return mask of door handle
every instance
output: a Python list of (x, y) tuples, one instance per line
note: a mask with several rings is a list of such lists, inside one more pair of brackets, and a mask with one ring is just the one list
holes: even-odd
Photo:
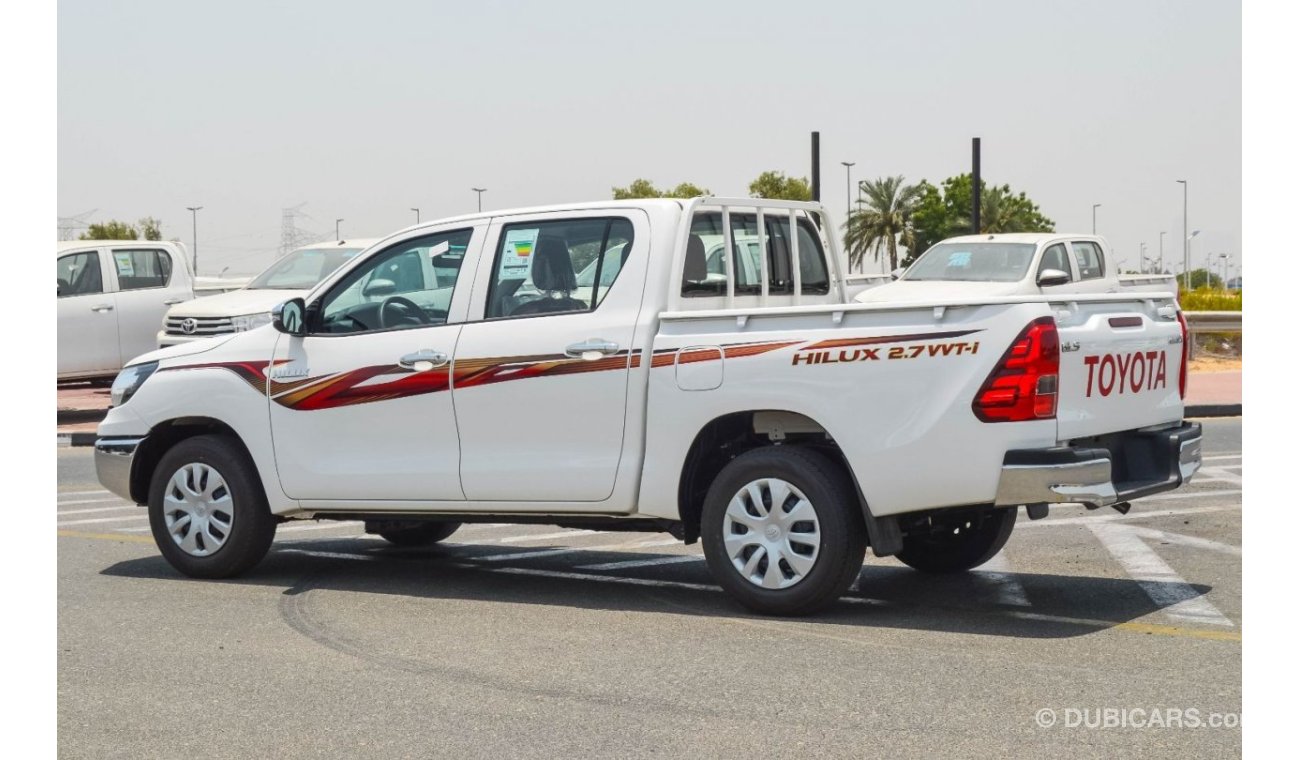
[(418, 351), (404, 355), (397, 361), (400, 367), (422, 371), (445, 365), (449, 360), (448, 354), (430, 349), (423, 349)]
[(90, 307), (93, 312), (101, 312), (112, 311), (114, 308), (114, 306), (109, 304), (101, 304)]
[(185, 302), (186, 299), (180, 298), (171, 298), (163, 301), (163, 305), (174, 305)]
[(567, 346), (564, 351), (565, 355), (574, 358), (580, 358), (588, 360), (593, 360), (614, 354), (619, 350), (619, 344), (602, 339), (594, 338)]

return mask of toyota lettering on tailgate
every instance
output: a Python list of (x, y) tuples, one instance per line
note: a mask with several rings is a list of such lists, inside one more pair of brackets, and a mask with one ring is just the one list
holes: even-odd
[(1118, 354), (1093, 355), (1084, 357), (1084, 363), (1088, 370), (1086, 397), (1102, 396), (1134, 394), (1166, 387), (1166, 352), (1155, 350), (1149, 351)]

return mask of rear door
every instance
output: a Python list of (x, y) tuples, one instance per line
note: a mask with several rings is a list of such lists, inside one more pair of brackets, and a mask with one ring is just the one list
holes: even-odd
[(589, 502), (594, 510), (612, 494), (623, 446), (628, 379), (634, 356), (632, 342), (640, 305), (649, 246), (649, 223), (644, 211), (622, 209), (511, 217), (494, 220), (475, 283), (471, 315), (460, 336), (453, 369), (455, 406), (461, 441), (461, 481), (471, 508), (493, 508), (487, 502)]
[(157, 348), (157, 333), (163, 326), (164, 316), (171, 305), (190, 299), (188, 278), (184, 276), (184, 262), (175, 260), (172, 251), (164, 246), (142, 242), (123, 246), (115, 246), (109, 251), (112, 275), (116, 283), (119, 330), (118, 334), (119, 350), (124, 361)]
[(1178, 382), (1183, 360), (1183, 335), (1172, 302), (1113, 301), (1054, 304), (1061, 345), (1061, 359), (1058, 407), (1058, 438), (1064, 440), (1135, 429), (1183, 419), (1183, 403)]
[(57, 335), (58, 377), (115, 373), (122, 365), (118, 342), (118, 320), (115, 297), (108, 285), (105, 269), (107, 262), (105, 253), (96, 247), (62, 254), (57, 259), (58, 293)]

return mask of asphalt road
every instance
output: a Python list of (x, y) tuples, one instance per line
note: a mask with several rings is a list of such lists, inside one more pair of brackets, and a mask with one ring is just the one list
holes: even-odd
[(712, 584), (696, 547), (662, 543), (663, 535), (569, 531), (547, 526), (469, 526), (435, 549), (403, 552), (362, 534), (360, 526), (305, 523), (282, 526), (271, 554), (250, 576), (229, 582), (189, 581), (171, 570), (154, 549), (143, 512), (98, 489), (87, 449), (58, 450), (59, 755), (66, 757), (631, 757), (635, 756), (780, 757), (938, 756), (1167, 757), (1240, 755), (1241, 730), (1208, 725), (1234, 721), (1241, 708), (1241, 423), (1206, 419), (1206, 471), (1183, 490), (1139, 502), (1128, 516), (1063, 507), (1041, 522), (1021, 521), (1003, 553), (978, 571), (956, 577), (924, 577), (891, 560), (868, 559), (856, 589), (832, 611), (810, 620), (774, 620), (745, 614)]

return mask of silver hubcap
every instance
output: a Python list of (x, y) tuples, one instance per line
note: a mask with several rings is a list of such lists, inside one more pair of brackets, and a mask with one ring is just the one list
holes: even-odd
[(178, 546), (188, 554), (199, 557), (211, 555), (223, 546), (230, 534), (234, 518), (233, 503), (228, 486), (219, 472), (206, 464), (190, 463), (177, 470), (170, 480), (164, 495), (163, 512), (167, 531)]
[(750, 582), (759, 587), (770, 589), (788, 588), (802, 580), (815, 565), (820, 545), (820, 526), (815, 509), (806, 496), (790, 483), (780, 479), (768, 478), (753, 481), (739, 490), (726, 508), (723, 530), (725, 549), (735, 569)]

